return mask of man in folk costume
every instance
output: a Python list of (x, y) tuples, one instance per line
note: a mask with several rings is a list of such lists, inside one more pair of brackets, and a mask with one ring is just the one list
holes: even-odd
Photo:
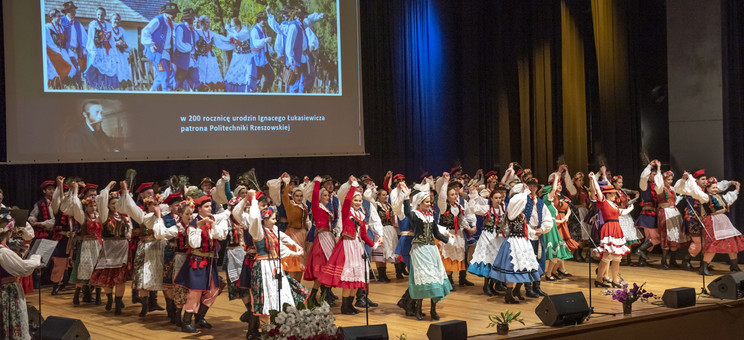
[(637, 252), (639, 256), (639, 266), (647, 266), (648, 254), (654, 246), (661, 243), (661, 239), (657, 227), (657, 213), (658, 209), (656, 185), (654, 179), (661, 165), (658, 160), (652, 160), (642, 172), (640, 176), (639, 186), (642, 211), (636, 222), (636, 226), (644, 229), (646, 239), (642, 245), (638, 248)]
[(88, 40), (87, 32), (76, 16), (76, 7), (72, 0), (64, 3), (61, 12), (65, 15), (61, 20), (61, 24), (64, 30), (64, 34), (66, 42), (66, 48), (72, 64), (76, 71), (72, 79), (73, 85), (82, 90), (83, 83), (82, 80), (82, 74), (87, 66), (87, 51), (85, 47)]
[(56, 186), (54, 181), (50, 180), (47, 180), (41, 183), (41, 189), (44, 195), (44, 197), (35, 203), (33, 208), (29, 215), (28, 220), (34, 229), (35, 239), (46, 239), (51, 237), (50, 233), (55, 224), (55, 219), (51, 205)]
[(161, 9), (161, 14), (155, 17), (142, 29), (141, 36), (141, 42), (144, 47), (145, 58), (151, 60), (155, 70), (155, 78), (150, 91), (169, 91), (172, 89), (175, 75), (171, 63), (171, 58), (172, 44), (174, 33), (174, 28), (173, 18), (180, 12), (177, 5), (172, 2), (168, 2)]
[[(135, 192), (137, 196), (136, 205), (142, 212), (147, 213), (147, 204), (144, 202), (154, 197), (154, 182), (146, 182), (139, 185)], [(132, 236), (130, 240), (130, 258), (135, 259), (137, 250), (139, 247), (140, 237), (143, 237), (147, 235), (142, 234), (141, 221), (136, 218), (131, 219), (133, 229)], [(149, 292), (147, 307), (148, 311), (164, 310), (157, 302), (157, 290)], [(133, 283), (132, 292), (132, 303), (141, 303), (142, 299), (140, 298), (139, 291), (136, 285)], [(124, 212), (131, 217), (132, 213), (127, 213), (123, 210), (119, 209), (120, 212)], [(125, 199), (120, 199), (119, 203), (124, 203)]]
[[(268, 48), (273, 38), (266, 36), (265, 29), (267, 18), (265, 14), (261, 13), (256, 16), (256, 23), (251, 29), (250, 33), (251, 63), (249, 73), (250, 80), (248, 88), (249, 92), (263, 92), (268, 92), (272, 85), (275, 77), (274, 72), (268, 60)], [(259, 91), (257, 85), (259, 79), (262, 79), (262, 87)]]
[[(528, 226), (528, 235), (542, 272), (544, 272), (546, 263), (545, 248), (542, 235), (547, 233), (552, 228), (554, 221), (550, 212), (545, 206), (544, 202), (538, 197), (539, 193), (539, 184), (536, 178), (532, 177), (525, 182), (526, 189), (530, 192), (523, 213), (525, 217), (525, 222)], [(530, 285), (525, 285), (526, 297), (532, 297), (547, 296), (540, 288), (540, 280), (538, 279)]]
[(296, 10), (290, 14), (290, 21), (287, 32), (287, 39), (285, 44), (286, 66), (291, 72), (292, 75), (287, 79), (288, 93), (304, 93), (304, 79), (306, 75), (306, 70), (302, 68), (306, 61), (305, 51), (308, 47), (307, 37), (305, 36), (303, 24), (300, 17), (300, 10)]
[(184, 8), (181, 21), (175, 28), (173, 64), (176, 68), (175, 72), (176, 90), (193, 91), (197, 90), (200, 86), (198, 69), (194, 55), (195, 49), (195, 43), (197, 38), (194, 26), (194, 20), (198, 14), (193, 8)]
[[(177, 246), (177, 241), (175, 238), (178, 232), (177, 226), (180, 221), (178, 210), (183, 199), (181, 193), (172, 193), (163, 200), (163, 204), (168, 205), (170, 212), (162, 217), (166, 229), (174, 228), (173, 237), (169, 238), (164, 250), (163, 267), (164, 267), (163, 286), (163, 291), (166, 302), (166, 310), (172, 323), (177, 323), (177, 319), (174, 315), (176, 308), (174, 301), (173, 275), (173, 262)], [(180, 319), (180, 314), (177, 318)]]
[[(702, 250), (701, 238), (703, 226), (697, 212), (702, 210), (700, 201), (696, 199), (686, 191), (677, 191), (685, 195), (684, 198), (686, 201), (684, 211), (683, 229), (691, 238), (691, 242), (689, 247), (682, 260), (682, 268), (688, 270), (694, 270), (690, 262), (692, 258), (697, 256)], [(700, 169), (692, 173), (695, 184), (702, 189), (707, 187), (707, 178), (705, 169)], [(685, 182), (689, 181), (689, 174), (685, 173), (682, 179), (683, 186), (689, 185)], [(720, 181), (719, 186), (726, 181)]]

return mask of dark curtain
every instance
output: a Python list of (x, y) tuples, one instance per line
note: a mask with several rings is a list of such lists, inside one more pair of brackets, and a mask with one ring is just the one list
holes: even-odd
[[(744, 180), (744, 128), (744, 2), (737, 0), (725, 0), (722, 7), (723, 61), (723, 109), (724, 159), (725, 175), (726, 179)], [(735, 222), (744, 220), (744, 209), (737, 207), (742, 204), (738, 201), (733, 207), (732, 221), (741, 231), (742, 227)], [(740, 262), (744, 261), (744, 256), (740, 256)]]

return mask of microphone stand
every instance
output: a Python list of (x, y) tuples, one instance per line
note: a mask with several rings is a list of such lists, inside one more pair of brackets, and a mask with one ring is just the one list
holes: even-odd
[(582, 221), (580, 221), (572, 212), (571, 216), (578, 221), (582, 229), (589, 237), (588, 237), (593, 246), (593, 249), (590, 249), (587, 255), (590, 257), (590, 261), (588, 261), (589, 287), (589, 300), (590, 314), (586, 316), (586, 320), (588, 320), (592, 314), (607, 315), (615, 315), (618, 313), (596, 312), (592, 303), (592, 287), (594, 279), (592, 279), (593, 275), (591, 273), (591, 267), (592, 262), (591, 258), (591, 254), (593, 250), (598, 248), (597, 244), (594, 241), (590, 232), (587, 231)]
[(283, 278), (282, 256), (281, 255), (281, 231), (277, 226), (277, 235), (278, 247), (277, 251), (278, 261), (278, 267), (275, 267), (275, 278), (277, 281), (278, 304), (279, 308), (278, 312), (283, 312), (283, 307), (281, 301), (281, 294)]
[[(365, 305), (366, 325), (369, 326), (369, 287), (369, 272), (372, 267), (368, 256), (365, 250), (362, 253), (362, 257), (364, 261), (365, 265), (365, 292), (364, 296), (367, 301), (365, 301)], [(350, 218), (354, 223), (357, 228), (357, 234), (361, 233), (360, 232), (361, 223), (352, 217)], [(373, 270), (373, 275), (377, 281), (377, 276)], [(372, 250), (370, 246), (370, 253)]]
[[(687, 198), (693, 198), (690, 196), (686, 196), (685, 200), (689, 208), (693, 213), (699, 223), (700, 223), (702, 231), (703, 229), (707, 235), (713, 239), (714, 239), (707, 230), (704, 224), (691, 204)], [(700, 294), (710, 295), (706, 288), (705, 275), (701, 274), (702, 278), (702, 285)], [(705, 257), (704, 256), (704, 238), (701, 232), (701, 256)], [(703, 261), (705, 260), (700, 260)]]

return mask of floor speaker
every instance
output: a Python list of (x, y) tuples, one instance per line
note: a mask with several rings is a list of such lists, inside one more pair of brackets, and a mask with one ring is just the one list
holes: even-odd
[(458, 320), (450, 320), (452, 321), (447, 321), (430, 324), (427, 334), (428, 340), (462, 340), (467, 338), (467, 325), (466, 321)]
[(385, 323), (380, 325), (357, 326), (349, 327), (341, 327), (341, 332), (344, 340), (389, 340), (387, 326)]
[(723, 299), (730, 299), (734, 300), (744, 296), (744, 290), (742, 286), (742, 281), (744, 281), (744, 272), (734, 272), (717, 278), (710, 283), (707, 288), (711, 296)]
[(590, 315), (590, 309), (582, 292), (575, 292), (571, 293), (559, 294), (545, 296), (536, 308), (535, 313), (545, 325), (552, 326), (559, 326), (581, 324)]
[(31, 305), (27, 305), (27, 313), (29, 321), (29, 334), (31, 335), (31, 339), (37, 339), (39, 330), (44, 321), (43, 317), (40, 314), (37, 308)]
[(87, 340), (91, 339), (89, 332), (81, 320), (54, 316), (49, 316), (43, 323), (41, 329), (43, 340)]
[(665, 306), (671, 308), (681, 308), (693, 306), (696, 304), (696, 293), (694, 288), (686, 287), (680, 287), (678, 288), (668, 289), (663, 293), (662, 300)]

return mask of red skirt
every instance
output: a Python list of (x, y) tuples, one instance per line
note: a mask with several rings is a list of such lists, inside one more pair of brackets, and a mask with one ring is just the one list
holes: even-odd
[(94, 269), (91, 275), (89, 282), (90, 284), (105, 287), (112, 287), (124, 283), (128, 280), (128, 274), (129, 272), (126, 265), (122, 265), (124, 266), (118, 268), (114, 268)]
[(345, 254), (344, 240), (340, 239), (336, 244), (331, 255), (326, 264), (322, 269), (318, 279), (321, 284), (344, 289), (352, 289), (365, 288), (365, 283), (358, 281), (351, 282), (349, 281), (344, 281), (341, 279), (344, 268), (347, 261)]
[(305, 266), (305, 270), (303, 278), (306, 281), (313, 281), (318, 280), (322, 272), (323, 267), (327, 264), (327, 260), (319, 240), (316, 237), (316, 241), (313, 243), (306, 262)]
[(601, 238), (598, 252), (602, 254), (606, 252), (612, 255), (626, 256), (631, 250), (626, 245), (625, 238), (619, 223), (616, 219), (615, 221), (607, 222), (602, 226), (600, 232)]
[(707, 232), (703, 232), (704, 238), (704, 253), (720, 253), (724, 254), (733, 253), (744, 251), (744, 236), (741, 235), (719, 240), (714, 239), (715, 236), (711, 217), (707, 216), (703, 221)]

